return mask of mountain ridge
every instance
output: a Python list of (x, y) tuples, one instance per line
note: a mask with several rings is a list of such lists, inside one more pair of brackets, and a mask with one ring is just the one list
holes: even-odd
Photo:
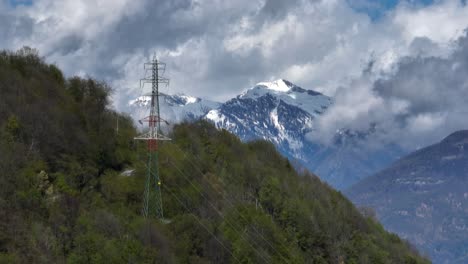
[(436, 263), (465, 263), (468, 258), (468, 193), (468, 129), (454, 132), (437, 143), (418, 150), (398, 160), (387, 168), (359, 182), (345, 192), (356, 205), (374, 207), (378, 217), (385, 227), (411, 241), (421, 250), (430, 253)]

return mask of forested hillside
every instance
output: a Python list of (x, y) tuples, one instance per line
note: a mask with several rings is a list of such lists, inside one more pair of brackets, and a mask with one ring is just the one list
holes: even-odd
[(245, 144), (228, 132), (218, 130), (207, 122), (186, 123), (175, 126), (170, 136), (174, 140), (160, 146), (160, 159), (165, 220), (161, 221), (141, 218), (141, 209), (146, 170), (145, 146), (134, 143), (133, 138), (136, 132), (130, 119), (108, 108), (111, 89), (104, 83), (92, 79), (72, 78), (67, 80), (56, 66), (45, 64), (32, 49), (23, 49), (17, 52), (0, 52), (0, 263), (316, 263), (427, 263), (410, 246), (395, 235), (388, 233), (371, 218), (363, 217), (345, 197), (309, 173), (298, 174), (287, 160), (278, 154), (272, 144), (260, 141)]

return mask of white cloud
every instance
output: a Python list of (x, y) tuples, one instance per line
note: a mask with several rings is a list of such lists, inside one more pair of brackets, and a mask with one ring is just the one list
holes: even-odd
[(468, 96), (468, 64), (465, 59), (468, 53), (468, 36), (461, 36), (453, 45), (453, 53), (443, 57), (405, 57), (400, 60), (393, 71), (380, 79), (370, 78), (366, 74), (350, 83), (347, 87), (337, 91), (336, 105), (321, 118), (318, 125), (316, 138), (328, 140), (333, 136), (333, 131), (342, 128), (349, 128), (361, 131), (367, 131), (371, 124), (377, 124), (377, 138), (386, 142), (395, 142), (406, 148), (410, 149), (436, 142), (454, 131), (468, 128), (468, 120), (466, 116), (468, 112), (468, 106), (465, 101)]
[(413, 116), (409, 119), (408, 133), (414, 134), (418, 134), (425, 133), (433, 131), (439, 127), (443, 124), (444, 124), (446, 118), (446, 114), (434, 113), (424, 113)]
[(395, 25), (401, 29), (403, 39), (408, 45), (417, 37), (426, 37), (437, 43), (444, 44), (461, 36), (468, 25), (468, 7), (459, 0), (446, 0), (444, 1), (440, 1), (433, 5), (428, 6), (424, 8), (418, 9), (408, 4), (403, 3), (396, 10), (392, 19)]
[[(299, 23), (297, 16), (289, 15), (284, 20), (269, 24), (265, 24), (258, 33), (248, 35), (241, 32), (224, 40), (225, 48), (228, 52), (238, 53), (244, 55), (250, 52), (254, 49), (259, 49), (266, 58), (271, 58), (275, 56), (274, 52), (275, 48), (283, 42), (287, 42), (292, 41), (293, 43), (298, 39), (303, 38), (304, 32), (303, 24)], [(251, 29), (241, 24), (245, 31), (249, 31)]]
[[(126, 100), (139, 94), (139, 89), (129, 89), (138, 85), (138, 79), (143, 74), (141, 64), (155, 52), (168, 63), (167, 75), (172, 78), (170, 91), (187, 93), (217, 100), (225, 100), (253, 84), (268, 79), (285, 78), (307, 89), (314, 89), (336, 98), (336, 103), (322, 121), (320, 129), (324, 134), (344, 125), (358, 129), (368, 127), (368, 120), (384, 120), (389, 112), (394, 116), (409, 115), (416, 105), (427, 104), (429, 99), (415, 101), (403, 96), (391, 99), (373, 91), (373, 82), (380, 78), (389, 78), (398, 71), (398, 63), (402, 57), (409, 55), (449, 57), (454, 48), (452, 41), (460, 37), (468, 26), (468, 7), (457, 0), (437, 1), (429, 6), (418, 6), (406, 1), (376, 22), (347, 5), (344, 1), (328, 0), (297, 0), (293, 1), (251, 0), (228, 1), (216, 0), (160, 0), (156, 1), (104, 0), (36, 0), (32, 6), (24, 6), (14, 9), (0, 3), (0, 20), (5, 26), (0, 29), (0, 47), (14, 49), (27, 45), (38, 48), (48, 61), (57, 63), (68, 74), (86, 74), (109, 81), (116, 89), (114, 101), (117, 108), (124, 109)], [(413, 120), (422, 127), (442, 126), (437, 117), (431, 119), (420, 117)], [(372, 59), (371, 72), (361, 75)], [(406, 79), (416, 85), (425, 80)], [(424, 95), (434, 94), (434, 90), (426, 89)], [(391, 123), (381, 125), (388, 130), (392, 129)], [(424, 131), (413, 130), (416, 134)]]

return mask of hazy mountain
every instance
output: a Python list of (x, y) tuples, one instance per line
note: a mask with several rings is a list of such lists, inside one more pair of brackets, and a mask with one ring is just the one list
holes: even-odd
[(388, 168), (366, 179), (352, 187), (348, 192), (349, 197), (357, 204), (375, 208), (378, 217), (386, 228), (408, 239), (416, 245), (424, 252), (428, 252), (436, 263), (468, 263), (468, 130), (453, 133), (439, 143), (419, 150), (401, 159)]

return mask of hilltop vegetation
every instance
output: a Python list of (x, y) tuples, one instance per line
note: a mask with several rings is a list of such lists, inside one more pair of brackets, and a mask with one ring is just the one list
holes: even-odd
[[(133, 142), (136, 130), (128, 117), (109, 109), (109, 96), (111, 89), (104, 83), (92, 79), (72, 78), (67, 80), (56, 66), (46, 64), (32, 49), (24, 49), (17, 52), (1, 52), (0, 58), (0, 263), (291, 263), (427, 263), (410, 246), (395, 235), (388, 233), (375, 220), (362, 216), (345, 197), (309, 173), (298, 174), (287, 160), (278, 154), (273, 145), (260, 141), (245, 144), (228, 132), (217, 130), (207, 122), (186, 123), (175, 126), (171, 134), (173, 141), (161, 146), (160, 155), (165, 221), (146, 220), (140, 216), (146, 169), (145, 147)], [(129, 168), (136, 169), (131, 175), (120, 173)], [(115, 129), (119, 119), (119, 131)]]

